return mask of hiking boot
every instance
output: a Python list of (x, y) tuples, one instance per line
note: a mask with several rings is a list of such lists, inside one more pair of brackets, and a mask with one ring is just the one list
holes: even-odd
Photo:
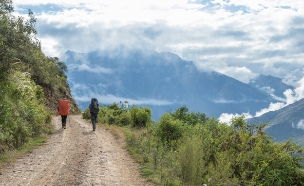
[(95, 131), (95, 129), (92, 130)]

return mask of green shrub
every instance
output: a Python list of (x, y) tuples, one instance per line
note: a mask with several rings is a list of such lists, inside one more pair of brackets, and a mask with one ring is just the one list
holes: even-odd
[(108, 115), (108, 119), (107, 123), (111, 125), (111, 124), (115, 124), (117, 119), (116, 120), (117, 117), (113, 115)]
[(126, 111), (125, 111), (121, 113), (118, 119), (118, 125), (124, 126), (131, 125), (131, 123), (132, 121), (130, 112)]
[(174, 118), (179, 120), (188, 125), (204, 124), (209, 118), (203, 113), (195, 112), (189, 112), (189, 110), (184, 104), (183, 106), (177, 109), (176, 110), (176, 111), (171, 114)]
[(88, 112), (88, 108), (87, 107), (83, 113), (82, 111), (82, 118), (85, 119), (90, 119)]
[(12, 71), (9, 75), (9, 79), (13, 81), (5, 81), (0, 83), (0, 89), (5, 91), (2, 91), (2, 97), (0, 100), (0, 104), (2, 108), (0, 112), (0, 130), (2, 134), (0, 137), (0, 143), (8, 149), (12, 148), (16, 148), (21, 146), (28, 141), (29, 138), (37, 137), (44, 133), (48, 133), (51, 129), (50, 122), (50, 113), (46, 109), (44, 105), (45, 100), (44, 97), (41, 97), (41, 87), (36, 85), (31, 79), (29, 74), (16, 71)]
[[(256, 125), (248, 126), (242, 117), (233, 119), (231, 126), (220, 123), (213, 118), (207, 120), (200, 125), (189, 125), (169, 114), (164, 114), (156, 124), (151, 126), (149, 131), (153, 131), (152, 136), (150, 132), (134, 135), (128, 144), (137, 150), (131, 150), (135, 154), (148, 170), (154, 172), (146, 175), (158, 185), (201, 185), (205, 184), (210, 185), (303, 185), (304, 175), (301, 162), (303, 159), (303, 148), (296, 143), (290, 141), (282, 143), (274, 142), (263, 130), (266, 125)], [(136, 134), (140, 131), (135, 128), (133, 128)]]
[(156, 135), (160, 140), (161, 143), (170, 147), (176, 146), (178, 140), (182, 137), (183, 131), (183, 129), (182, 124), (180, 120), (175, 120), (171, 115), (166, 113), (162, 116), (157, 124)]
[(184, 183), (188, 184), (189, 185), (203, 185), (202, 180), (203, 173), (202, 172), (204, 169), (205, 162), (203, 160), (204, 155), (203, 150), (201, 147), (202, 143), (201, 144), (201, 139), (197, 136), (191, 136), (193, 137), (188, 137), (184, 139), (180, 146), (178, 150), (178, 154), (181, 172), (181, 177)]
[(147, 107), (140, 108), (133, 106), (132, 106), (130, 110), (131, 115), (132, 127), (138, 127), (136, 128), (146, 127), (151, 121), (151, 109)]
[[(242, 185), (303, 185), (304, 181), (303, 165), (300, 163), (303, 159), (303, 148), (296, 143), (289, 141), (281, 143), (274, 142), (270, 136), (264, 131), (265, 125), (254, 125), (248, 126), (243, 117), (233, 118), (231, 126), (218, 122), (215, 118), (208, 118), (201, 114), (190, 112), (184, 107), (171, 114), (164, 114), (155, 125), (150, 120), (151, 112), (149, 108), (141, 108), (134, 106), (129, 110), (119, 108), (116, 104), (105, 107), (100, 107), (99, 118), (105, 123), (123, 126), (132, 125), (125, 128), (134, 132), (127, 135), (128, 148), (137, 160), (143, 164), (142, 173), (158, 185)], [(10, 136), (5, 133), (8, 142), (16, 141), (20, 143), (27, 138), (20, 138), (14, 139), (14, 136)], [(6, 116), (11, 117), (12, 113), (7, 111)]]

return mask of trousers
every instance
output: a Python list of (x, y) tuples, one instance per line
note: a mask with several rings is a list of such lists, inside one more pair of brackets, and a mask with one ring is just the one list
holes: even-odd
[(62, 122), (62, 126), (66, 126), (66, 124), (67, 116), (61, 116)]
[(93, 128), (94, 131), (96, 128), (97, 114), (97, 113), (90, 112), (91, 116), (91, 120)]

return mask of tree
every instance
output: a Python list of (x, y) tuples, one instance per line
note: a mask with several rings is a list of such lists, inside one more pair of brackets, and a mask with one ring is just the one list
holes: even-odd
[(206, 122), (208, 120), (207, 116), (203, 113), (195, 112), (189, 112), (189, 110), (184, 104), (183, 106), (177, 109), (176, 110), (176, 111), (171, 114), (175, 119), (178, 119), (184, 123), (190, 125), (202, 124)]

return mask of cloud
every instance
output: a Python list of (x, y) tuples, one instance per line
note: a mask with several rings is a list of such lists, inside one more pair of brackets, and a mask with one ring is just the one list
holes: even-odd
[(98, 99), (100, 104), (113, 104), (114, 102), (118, 103), (121, 101), (128, 101), (129, 105), (136, 105), (147, 106), (145, 105), (154, 106), (162, 106), (175, 104), (173, 102), (165, 100), (149, 99), (144, 98), (134, 99), (128, 98), (126, 97), (116, 96), (112, 94), (108, 94), (102, 90), (108, 86), (107, 84), (98, 84), (93, 86), (85, 84), (78, 83), (71, 81), (69, 81), (70, 86), (73, 91), (72, 93), (73, 97), (78, 103), (83, 102), (88, 102), (90, 101), (92, 97), (94, 97)]
[[(283, 102), (271, 103), (270, 104), (268, 108), (261, 109), (260, 111), (256, 112), (255, 117), (258, 117), (270, 111), (275, 111), (285, 107), (295, 102), (300, 100), (300, 99), (304, 98), (304, 77), (299, 81), (297, 83), (298, 87), (297, 87), (293, 90), (289, 89), (284, 92), (285, 98)], [(280, 99), (282, 99), (281, 97)]]
[(15, 0), (16, 14), (25, 15), (28, 8), (32, 9), (38, 21), (36, 25), (38, 33), (38, 38), (42, 40), (42, 49), (47, 55), (61, 57), (68, 50), (84, 53), (98, 50), (115, 49), (122, 46), (133, 48), (145, 48), (162, 52), (172, 52), (177, 54), (183, 59), (192, 61), (201, 69), (218, 71), (245, 83), (258, 74), (271, 75), (277, 77), (285, 78), (287, 83), (294, 83), (303, 77), (304, 39), (303, 35), (304, 21), (304, 1), (267, 1), (261, 0), (249, 1), (233, 0), (229, 1), (217, 0), (170, 0), (166, 1), (156, 0), (139, 1), (135, 0), (122, 1), (114, 0), (91, 1), (77, 0), (73, 1), (47, 0), (42, 1), (36, 0)]
[(243, 116), (245, 117), (245, 119), (253, 118), (251, 117), (253, 116), (248, 113), (236, 114), (238, 113), (234, 114), (224, 113), (223, 114), (222, 113), (218, 119), (220, 122), (225, 123), (228, 125), (231, 125), (231, 122), (232, 118)]
[(264, 91), (268, 94), (273, 98), (278, 101), (283, 102), (287, 101), (286, 100), (286, 99), (279, 97), (274, 94), (275, 90), (273, 88), (269, 87), (262, 87), (260, 88), (263, 92)]
[(298, 123), (296, 127), (299, 129), (303, 129), (304, 131), (304, 119), (301, 119)]
[(230, 66), (232, 67), (221, 68), (223, 69), (218, 69), (218, 71), (231, 77), (245, 83), (249, 83), (251, 79), (252, 79), (258, 76), (258, 74), (252, 72), (246, 67), (242, 67)]
[(88, 102), (92, 97), (96, 97), (99, 101), (100, 104), (109, 104), (118, 103), (121, 101), (128, 101), (129, 105), (145, 105), (156, 106), (169, 105), (173, 104), (172, 102), (164, 100), (148, 99), (142, 99), (136, 100), (122, 97), (116, 96), (110, 94), (104, 95), (96, 94), (91, 92), (86, 95), (81, 95), (83, 96), (77, 95), (73, 96), (75, 99), (76, 100), (80, 102)]
[(87, 71), (92, 72), (98, 74), (103, 73), (108, 74), (113, 73), (113, 70), (110, 69), (97, 66), (95, 66), (93, 67), (86, 64), (80, 64), (78, 65), (69, 65), (69, 67), (68, 67), (71, 71), (75, 70), (82, 71)]
[(286, 104), (281, 102), (276, 102), (278, 103), (270, 103), (269, 107), (267, 108), (261, 109), (260, 111), (256, 112), (255, 117), (258, 117), (266, 113), (271, 111), (275, 111), (280, 109), (286, 106)]
[(285, 101), (284, 102), (270, 103), (269, 107), (261, 110), (258, 113), (257, 111), (255, 117), (258, 117), (270, 111), (275, 111), (285, 107), (291, 104), (304, 98), (304, 76), (302, 79), (297, 82), (297, 87), (293, 90), (289, 89), (284, 92), (285, 97)]
[(221, 98), (222, 99), (213, 100), (214, 103), (220, 103), (224, 104), (231, 103), (235, 103), (238, 101), (232, 100), (228, 100)]
[[(281, 102), (271, 103), (270, 104), (268, 108), (261, 109), (260, 111), (256, 112), (254, 116), (252, 116), (248, 113), (238, 114), (237, 113), (235, 114), (223, 113), (219, 118), (218, 117), (219, 121), (224, 122), (229, 124), (230, 120), (234, 117), (245, 115), (246, 119), (253, 117), (258, 117), (266, 113), (271, 111), (275, 111), (285, 107), (291, 104), (304, 98), (304, 76), (302, 79), (297, 82), (296, 83), (297, 87), (293, 90), (289, 89), (284, 92), (285, 98), (281, 98), (277, 97), (277, 101), (278, 100)], [(297, 126), (303, 127), (304, 126), (303, 122), (304, 120), (301, 120)], [(268, 89), (268, 93), (272, 94), (271, 93), (274, 91), (270, 89)]]
[(60, 45), (59, 41), (55, 39), (52, 37), (43, 37), (45, 38), (40, 38), (42, 45), (41, 43), (42, 50), (46, 52), (48, 55), (49, 56), (56, 56), (58, 54), (58, 50), (62, 50), (61, 49), (57, 47)]

